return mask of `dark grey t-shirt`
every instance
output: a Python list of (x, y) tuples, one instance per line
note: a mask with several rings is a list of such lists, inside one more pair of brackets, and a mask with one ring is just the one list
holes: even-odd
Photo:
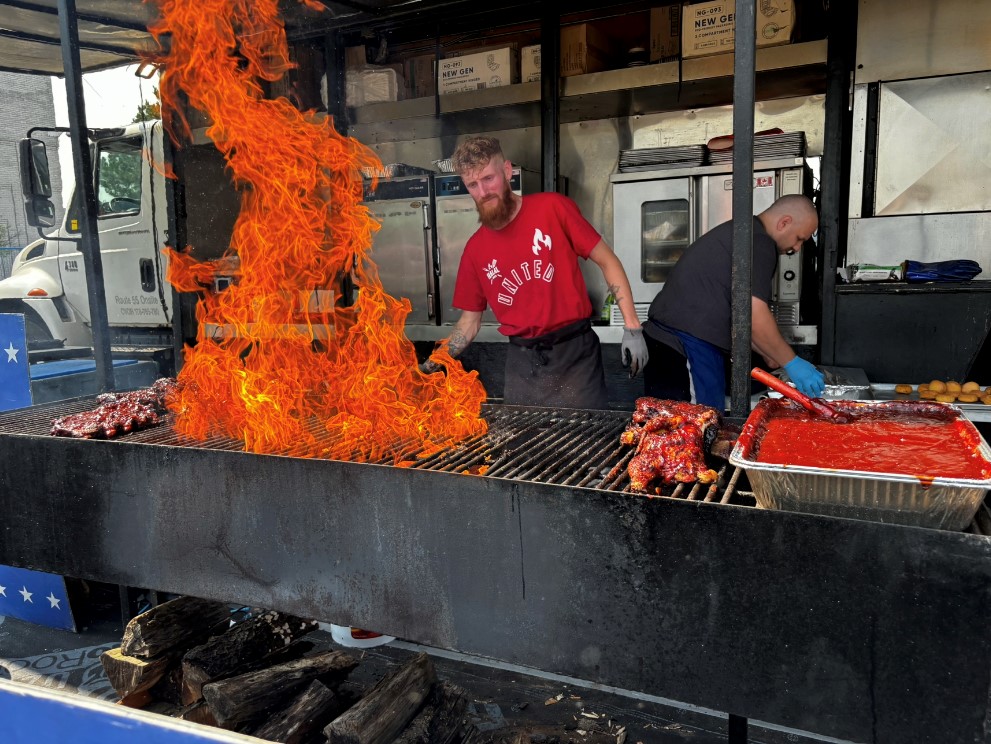
[[(731, 282), (732, 260), (732, 220), (717, 226), (696, 240), (685, 252), (676, 264), (661, 291), (652, 302), (648, 314), (649, 318), (708, 342), (728, 352), (731, 346)], [(769, 303), (771, 299), (772, 280), (778, 257), (777, 247), (756, 216), (754, 222), (752, 275), (752, 296)], [(644, 326), (647, 334), (660, 341), (669, 342), (670, 336), (657, 329), (652, 330), (649, 323)]]

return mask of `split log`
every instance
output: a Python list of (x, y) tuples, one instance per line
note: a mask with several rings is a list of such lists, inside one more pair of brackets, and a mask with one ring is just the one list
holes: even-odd
[(395, 744), (451, 744), (462, 740), (464, 732), (464, 714), (468, 700), (466, 690), (447, 682), (441, 682), (435, 685), (431, 694), (423, 708), (395, 740)]
[(284, 707), (296, 695), (315, 679), (326, 681), (344, 678), (358, 663), (354, 658), (340, 651), (328, 651), (315, 656), (308, 657), (206, 684), (202, 688), (203, 695), (217, 719), (218, 725), (224, 728), (239, 730), (256, 725), (267, 715)]
[(159, 681), (168, 668), (170, 660), (166, 657), (152, 660), (147, 660), (127, 655), (118, 647), (107, 651), (100, 655), (100, 660), (108, 680), (118, 695), (122, 700), (149, 689)]
[(331, 744), (390, 744), (417, 713), (429, 695), (436, 676), (433, 664), (425, 653), (420, 653), (395, 672), (382, 679), (365, 697), (324, 728), (324, 733)]
[(182, 704), (191, 704), (202, 698), (202, 686), (209, 682), (245, 673), (259, 661), (275, 651), (287, 647), (296, 639), (316, 629), (317, 623), (276, 611), (270, 610), (236, 625), (225, 633), (189, 650), (182, 659), (183, 681)]
[(119, 705), (136, 709), (144, 709), (154, 700), (149, 690), (142, 690), (121, 698), (116, 704)]
[(331, 720), (345, 710), (345, 706), (335, 693), (318, 680), (314, 680), (295, 700), (288, 708), (271, 718), (252, 734), (256, 738), (287, 744), (301, 744), (317, 733)]
[(176, 658), (171, 660), (171, 665), (162, 676), (155, 685), (151, 687), (149, 691), (154, 699), (165, 701), (177, 706), (181, 706), (182, 678), (182, 668), (180, 659)]
[(142, 658), (153, 658), (168, 654), (177, 654), (200, 643), (211, 634), (218, 624), (230, 618), (230, 607), (223, 603), (191, 597), (179, 597), (149, 610), (131, 619), (126, 626), (122, 641), (121, 648), (124, 655)]
[(199, 702), (184, 708), (178, 712), (178, 718), (189, 721), (205, 725), (214, 726), (218, 726), (212, 711), (205, 701), (199, 701)]

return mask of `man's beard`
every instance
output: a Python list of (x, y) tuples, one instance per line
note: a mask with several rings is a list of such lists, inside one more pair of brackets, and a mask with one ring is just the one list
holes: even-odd
[(501, 196), (489, 197), (476, 205), (479, 216), (479, 223), (491, 229), (500, 229), (506, 225), (512, 216), (515, 206), (512, 193), (508, 186)]

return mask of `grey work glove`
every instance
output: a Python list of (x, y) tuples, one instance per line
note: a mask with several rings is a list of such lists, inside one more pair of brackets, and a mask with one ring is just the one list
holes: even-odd
[(648, 351), (642, 328), (624, 328), (624, 333), (621, 348), (622, 362), (624, 367), (630, 367), (630, 378), (635, 377), (645, 366), (648, 360)]

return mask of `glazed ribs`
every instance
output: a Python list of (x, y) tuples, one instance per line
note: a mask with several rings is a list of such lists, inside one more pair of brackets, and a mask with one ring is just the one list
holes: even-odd
[(631, 489), (646, 493), (658, 478), (665, 484), (680, 482), (693, 482), (710, 483), (716, 481), (717, 473), (706, 466), (705, 455), (718, 433), (720, 425), (719, 413), (710, 407), (683, 402), (644, 397), (638, 399), (631, 421), (619, 438), (622, 444), (636, 447), (636, 451), (628, 466)]
[(51, 431), (51, 435), (81, 438), (111, 438), (118, 435), (157, 424), (160, 420), (160, 415), (166, 411), (166, 398), (176, 386), (176, 382), (168, 378), (160, 378), (151, 387), (124, 393), (103, 393), (95, 399), (100, 405), (95, 409), (55, 419)]

